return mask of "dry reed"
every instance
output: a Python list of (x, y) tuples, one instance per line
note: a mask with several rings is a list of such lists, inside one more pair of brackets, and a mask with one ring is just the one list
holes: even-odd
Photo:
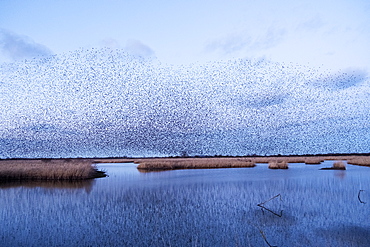
[(0, 161), (0, 180), (77, 180), (88, 179), (106, 176), (104, 172), (98, 171), (96, 167), (92, 165), (90, 161), (86, 160), (74, 159), (65, 159), (47, 160), (6, 160)]
[(132, 159), (142, 171), (177, 169), (215, 168), (244, 167), (253, 167), (259, 163), (268, 163), (271, 169), (288, 169), (288, 164), (291, 163), (320, 164), (326, 160), (338, 160), (339, 157), (342, 160), (347, 160), (348, 164), (367, 166), (370, 166), (370, 156), (366, 155), (320, 155), (316, 156), (290, 156), (258, 157), (242, 157), (238, 158), (234, 157), (204, 158), (162, 158), (140, 159)]
[(335, 169), (345, 170), (346, 168), (345, 164), (343, 164), (345, 163), (341, 161), (338, 161), (334, 162), (332, 167)]
[(268, 168), (271, 169), (288, 169), (288, 163), (285, 161), (279, 161), (281, 162), (275, 161), (270, 161), (269, 164)]
[(370, 166), (370, 156), (353, 156), (349, 158), (347, 162), (349, 164), (363, 166)]
[(236, 158), (184, 158), (182, 159), (156, 159), (140, 160), (135, 162), (140, 164), (136, 167), (140, 170), (163, 170), (184, 169), (197, 169), (220, 168), (233, 168), (250, 167), (254, 167), (255, 163), (248, 159)]
[(344, 162), (340, 161), (337, 161), (333, 163), (332, 167), (321, 168), (320, 170), (346, 170), (346, 166)]
[(325, 160), (321, 157), (307, 157), (304, 159), (304, 163), (306, 164), (315, 165), (320, 164)]
[(98, 163), (134, 163), (135, 161), (135, 159), (125, 158), (100, 158), (96, 159), (89, 159), (93, 161), (92, 162), (97, 164)]

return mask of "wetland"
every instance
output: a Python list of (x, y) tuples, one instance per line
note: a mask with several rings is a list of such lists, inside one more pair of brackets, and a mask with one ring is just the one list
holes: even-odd
[(289, 169), (268, 169), (268, 163), (257, 163), (255, 167), (243, 168), (196, 169), (171, 170), (156, 172), (140, 171), (135, 163), (97, 163), (97, 169), (106, 171), (108, 177), (79, 181), (15, 181), (0, 184), (0, 243), (5, 246), (370, 246), (370, 224), (369, 219), (370, 191), (370, 168), (346, 164), (346, 170), (319, 170), (333, 165), (334, 161), (327, 160), (315, 165), (307, 165), (303, 163), (289, 164)]

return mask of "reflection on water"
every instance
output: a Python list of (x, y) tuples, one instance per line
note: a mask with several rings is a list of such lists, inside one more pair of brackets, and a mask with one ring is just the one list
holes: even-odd
[[(369, 246), (370, 221), (368, 221), (370, 203), (360, 203), (357, 197), (359, 190), (364, 190), (361, 194), (361, 200), (370, 202), (370, 168), (353, 166), (348, 166), (346, 171), (318, 171), (321, 166), (315, 165), (292, 164), (288, 170), (270, 170), (263, 164), (253, 168), (192, 170), (180, 170), (150, 173), (140, 173), (133, 164), (99, 164), (100, 168), (106, 169), (110, 177), (97, 179), (88, 192), (83, 186), (70, 189), (59, 187), (53, 189), (42, 186), (17, 186), (0, 187), (0, 218), (2, 226), (0, 230), (0, 246), (267, 246), (265, 239), (272, 245), (281, 246)], [(263, 201), (268, 209), (278, 212), (282, 211), (282, 218), (256, 206)], [(281, 197), (268, 201), (279, 193)], [(345, 173), (338, 176), (338, 172)]]
[(49, 181), (45, 180), (32, 181), (12, 180), (4, 181), (0, 181), (0, 190), (3, 189), (20, 187), (35, 188), (40, 187), (38, 188), (60, 189), (83, 189), (87, 192), (90, 192), (95, 182), (95, 180), (90, 179), (88, 180), (75, 180), (71, 181), (67, 180)]

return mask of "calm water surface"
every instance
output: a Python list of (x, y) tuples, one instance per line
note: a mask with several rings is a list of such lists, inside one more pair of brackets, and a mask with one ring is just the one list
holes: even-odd
[[(106, 170), (110, 177), (77, 183), (24, 183), (0, 184), (0, 246), (267, 246), (271, 245), (276, 246), (370, 246), (370, 168), (347, 165), (347, 171), (317, 170), (321, 167), (331, 166), (332, 162), (328, 161), (320, 165), (291, 164), (289, 170), (269, 170), (266, 163), (253, 168), (181, 170), (160, 172), (140, 173), (134, 164), (99, 164), (100, 168)], [(256, 205), (278, 196), (262, 205), (265, 209)]]

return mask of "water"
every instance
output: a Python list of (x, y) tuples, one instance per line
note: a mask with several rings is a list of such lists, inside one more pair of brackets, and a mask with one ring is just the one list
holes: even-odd
[[(317, 170), (321, 167), (331, 166), (331, 162), (327, 161), (321, 165), (291, 164), (289, 170), (269, 170), (266, 163), (253, 168), (183, 170), (145, 173), (140, 173), (134, 164), (98, 164), (109, 173), (109, 177), (77, 183), (17, 183), (0, 185), (0, 246), (268, 246), (268, 244), (275, 246), (370, 246), (370, 168), (347, 165), (347, 171)], [(263, 205), (265, 209), (257, 205), (281, 194)]]

